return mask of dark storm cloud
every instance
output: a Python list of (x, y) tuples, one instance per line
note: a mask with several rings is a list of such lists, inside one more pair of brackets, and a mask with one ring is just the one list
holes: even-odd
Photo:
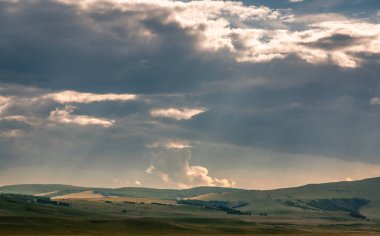
[[(380, 82), (377, 77), (377, 65), (370, 63), (355, 70), (342, 70), (335, 67), (310, 65), (300, 61), (294, 66), (296, 60), (292, 58), (292, 62), (282, 62), (274, 63), (271, 71), (260, 70), (260, 66), (256, 65), (256, 71), (259, 70), (261, 75), (268, 79), (272, 79), (273, 83), (251, 86), (244, 80), (234, 82), (244, 84), (237, 89), (218, 87), (219, 92), (215, 91), (203, 95), (210, 108), (207, 112), (196, 117), (187, 123), (190, 130), (198, 130), (193, 139), (214, 140), (250, 147), (264, 147), (283, 152), (333, 156), (349, 160), (357, 160), (377, 162), (379, 149), (374, 140), (380, 137), (375, 127), (380, 115), (380, 108), (369, 105), (369, 100), (380, 92)], [(295, 68), (302, 68), (302, 71), (292, 72)]]
[[(108, 91), (148, 93), (146, 92), (168, 92), (192, 89), (199, 82), (197, 78), (204, 80), (214, 79), (221, 75), (219, 71), (224, 66), (210, 61), (214, 58), (200, 55), (194, 52), (194, 37), (181, 29), (174, 23), (165, 23), (167, 13), (161, 9), (146, 9), (146, 11), (127, 12), (115, 9), (105, 11), (83, 12), (79, 11), (73, 6), (62, 4), (52, 1), (23, 1), (21, 2), (0, 2), (0, 34), (2, 39), (0, 45), (1, 81), (9, 83), (18, 83), (56, 89), (72, 89), (88, 91)], [(144, 34), (145, 30), (149, 34), (153, 35), (151, 39)]]
[(321, 38), (316, 41), (316, 42), (309, 43), (305, 43), (303, 44), (312, 47), (320, 48), (330, 50), (335, 50), (340, 49), (351, 46), (357, 44), (361, 44), (365, 43), (366, 39), (367, 38), (358, 37), (354, 37), (350, 35), (344, 34), (335, 34), (328, 37)]
[[(11, 2), (2, 2), (0, 26), (1, 41), (0, 48), (2, 54), (0, 58), (1, 81), (9, 83), (17, 83), (55, 89), (71, 89), (84, 91), (149, 93), (164, 92), (195, 91), (201, 82), (251, 75), (252, 69), (241, 67), (226, 49), (213, 52), (198, 50), (200, 37), (199, 32), (195, 32), (188, 28), (181, 27), (178, 22), (168, 20), (172, 9), (166, 9), (162, 7), (153, 7), (148, 4), (144, 9), (126, 10), (118, 9), (114, 7), (95, 9), (84, 11), (74, 4), (70, 5), (60, 3), (53, 1), (31, 1)], [(242, 41), (234, 41), (235, 48), (239, 51), (248, 50)], [(326, 40), (333, 41), (335, 36), (329, 36)]]
[[(4, 97), (4, 111), (0, 110), (0, 168), (5, 169), (11, 166), (37, 166), (43, 163), (56, 167), (67, 165), (82, 167), (91, 163), (99, 169), (106, 165), (125, 168), (125, 172), (137, 170), (143, 171), (150, 164), (148, 146), (163, 140), (189, 140), (195, 143), (199, 141), (273, 150), (280, 153), (322, 155), (333, 158), (378, 163), (380, 133), (376, 130), (380, 117), (380, 106), (371, 106), (370, 99), (380, 96), (379, 55), (375, 47), (378, 34), (378, 25), (346, 18), (349, 14), (338, 17), (346, 31), (336, 30), (330, 20), (327, 26), (315, 25), (320, 22), (300, 20), (303, 32), (292, 31), (291, 20), (282, 18), (282, 13), (263, 8), (264, 15), (245, 24), (238, 22), (244, 15), (240, 14), (226, 26), (214, 20), (227, 14), (226, 9), (205, 20), (184, 26), (187, 20), (199, 20), (190, 14), (185, 19), (174, 20), (173, 11), (181, 12), (181, 7), (158, 7), (155, 2), (126, 10), (116, 7), (110, 2), (100, 6), (83, 10), (79, 5), (37, 0), (33, 1), (0, 1), (0, 83), (0, 96)], [(137, 94), (138, 98), (130, 100), (103, 100), (85, 103), (83, 97), (76, 101), (64, 102), (52, 99), (51, 94), (63, 93), (67, 90), (74, 90), (74, 96), (96, 96), (112, 93)], [(287, 1), (265, 1), (285, 8), (294, 6), (295, 10), (286, 12), (298, 14), (303, 6), (321, 3), (316, 13), (337, 12), (334, 6), (345, 4), (341, 1), (334, 1), (332, 5), (326, 7), (326, 1), (306, 1), (291, 4)], [(182, 111), (184, 108), (205, 110), (187, 119), (176, 119), (169, 116), (152, 116), (152, 109)], [(53, 111), (63, 112), (59, 118), (69, 118), (68, 120), (52, 119)], [(248, 27), (263, 26), (257, 32)], [(355, 48), (368, 43), (373, 47)], [(100, 125), (102, 121), (111, 121), (109, 125)], [(362, 30), (363, 25), (374, 31)], [(206, 8), (194, 8), (196, 12)], [(268, 16), (277, 19), (270, 22)]]

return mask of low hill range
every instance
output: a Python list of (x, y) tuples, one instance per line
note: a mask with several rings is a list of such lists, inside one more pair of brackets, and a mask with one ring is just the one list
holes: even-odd
[(116, 198), (120, 197), (147, 198), (161, 200), (183, 200), (216, 201), (245, 202), (244, 206), (238, 207), (242, 210), (247, 211), (255, 211), (267, 214), (275, 214), (279, 212), (293, 212), (329, 210), (344, 211), (359, 213), (366, 218), (380, 219), (380, 177), (355, 181), (348, 181), (319, 184), (311, 184), (298, 187), (270, 190), (247, 190), (235, 188), (208, 187), (204, 186), (187, 189), (160, 189), (135, 187), (113, 188), (96, 188), (54, 184), (34, 184), (12, 185), (0, 187), (0, 193), (6, 194), (7, 193), (39, 196), (43, 196), (55, 199), (94, 199), (108, 197)]
[(204, 186), (187, 189), (160, 189), (137, 187), (109, 188), (101, 188), (81, 187), (68, 185), (50, 184), (24, 184), (20, 185), (12, 185), (0, 187), (0, 193), (8, 193), (30, 195), (50, 197), (57, 197), (69, 194), (85, 192), (91, 191), (95, 194), (99, 194), (103, 196), (122, 197), (156, 198), (159, 199), (179, 199), (199, 196), (212, 193), (214, 194), (218, 194), (242, 191), (242, 189), (232, 188), (210, 187), (206, 187)]
[[(234, 188), (208, 187), (198, 187), (187, 189), (162, 189), (127, 187), (123, 188), (98, 188), (53, 184), (29, 184), (4, 186), (0, 187), (0, 217), (5, 223), (0, 225), (0, 232), (21, 233), (15, 222), (25, 222), (20, 224), (30, 224), (30, 232), (54, 234), (66, 229), (65, 224), (78, 226), (79, 231), (86, 234), (101, 233), (104, 228), (99, 222), (107, 222), (110, 226), (109, 230), (117, 232), (132, 232), (130, 227), (119, 231), (121, 227), (127, 225), (132, 228), (139, 224), (149, 223), (154, 225), (154, 232), (167, 235), (169, 231), (176, 235), (181, 232), (194, 233), (220, 234), (231, 231), (237, 234), (255, 232), (262, 230), (274, 233), (298, 232), (321, 231), (323, 236), (329, 230), (348, 230), (344, 232), (371, 232), (380, 233), (380, 177), (369, 179), (319, 184), (313, 184), (297, 187), (269, 190), (249, 190)], [(44, 222), (49, 219), (55, 227), (45, 227)], [(141, 228), (136, 228), (136, 232), (142, 233)], [(67, 231), (69, 235), (75, 231)], [(107, 235), (111, 231), (103, 231)]]

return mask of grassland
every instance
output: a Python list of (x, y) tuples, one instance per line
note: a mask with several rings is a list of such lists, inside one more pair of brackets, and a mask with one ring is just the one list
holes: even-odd
[[(3, 193), (0, 196), (0, 235), (367, 235), (380, 235), (380, 213), (379, 208), (380, 178), (361, 181), (334, 183), (268, 191), (258, 191), (234, 189), (210, 188), (205, 187), (186, 191), (157, 190), (138, 188), (117, 190), (111, 189), (95, 189), (60, 185), (50, 186), (38, 185), (8, 186), (0, 188)], [(75, 198), (69, 197), (65, 198), (64, 194), (52, 199), (29, 194), (39, 195), (49, 192), (57, 196), (56, 192), (65, 193), (77, 193)], [(241, 212), (249, 212), (249, 214), (227, 214), (226, 207)], [(81, 192), (90, 193), (95, 193), (97, 197), (81, 198)], [(192, 199), (196, 199), (196, 205), (189, 204)], [(178, 198), (189, 200), (183, 204)], [(119, 196), (110, 194), (117, 192)], [(13, 191), (18, 194), (8, 194)]]

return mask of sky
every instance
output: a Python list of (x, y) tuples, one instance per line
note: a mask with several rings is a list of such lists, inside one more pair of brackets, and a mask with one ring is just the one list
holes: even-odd
[(347, 181), (380, 176), (380, 0), (255, 0), (233, 1), (188, 0), (184, 1), (158, 0), (0, 0), (0, 185), (32, 183), (58, 183), (85, 186), (122, 187), (187, 188), (198, 186), (214, 186), (253, 189), (270, 189), (336, 181)]

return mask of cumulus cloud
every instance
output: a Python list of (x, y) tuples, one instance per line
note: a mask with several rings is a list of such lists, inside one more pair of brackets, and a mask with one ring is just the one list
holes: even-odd
[(289, 0), (289, 2), (294, 3), (304, 2), (302, 1), (304, 0)]
[[(111, 6), (126, 11), (133, 9), (134, 10), (140, 10), (156, 8), (168, 9), (169, 10), (174, 11), (176, 19), (180, 19), (181, 23), (188, 26), (198, 23), (201, 21), (208, 20), (225, 13), (228, 16), (235, 16), (242, 20), (249, 19), (258, 19), (262, 20), (269, 19), (277, 19), (279, 12), (264, 6), (257, 7), (252, 5), (250, 6), (244, 6), (242, 2), (226, 1), (188, 1), (188, 2), (164, 0), (134, 0), (130, 1), (108, 0), (104, 1), (94, 0), (81, 1), (69, 0), (57, 0), (67, 4), (73, 4), (78, 6), (85, 10), (90, 10), (109, 9)], [(211, 13), (212, 17), (203, 13), (205, 12)], [(98, 4), (104, 2), (109, 4)]]
[(94, 102), (111, 101), (128, 101), (137, 99), (137, 95), (131, 94), (112, 94), (114, 93), (106, 94), (102, 94), (86, 93), (74, 91), (67, 90), (65, 91), (51, 93), (41, 96), (42, 99), (51, 99), (59, 103), (65, 104), (66, 103), (90, 103)]
[(156, 150), (151, 157), (152, 164), (144, 171), (146, 173), (159, 176), (164, 183), (173, 184), (177, 187), (182, 188), (189, 188), (197, 186), (213, 186), (230, 187), (235, 185), (235, 182), (231, 180), (223, 178), (215, 178), (210, 176), (207, 168), (203, 166), (194, 166), (190, 164), (191, 155), (191, 151), (190, 147), (180, 148), (168, 148), (164, 145), (154, 145), (157, 147), (161, 147), (163, 150)]
[(150, 111), (151, 116), (154, 117), (160, 117), (178, 120), (187, 120), (192, 118), (193, 117), (206, 111), (204, 108), (168, 108), (164, 109), (154, 109)]
[(235, 181), (223, 178), (214, 178), (214, 182), (215, 182), (217, 186), (226, 187), (230, 187), (235, 185), (236, 183)]
[(380, 105), (380, 98), (378, 97), (374, 97), (370, 99), (370, 104), (373, 105)]
[[(277, 30), (252, 29), (239, 32), (236, 35), (237, 39), (244, 48), (241, 50), (237, 50), (237, 61), (260, 62), (284, 58), (289, 55), (294, 54), (308, 62), (314, 64), (321, 64), (331, 62), (341, 67), (354, 68), (359, 67), (362, 61), (360, 53), (376, 54), (380, 53), (379, 38), (380, 40), (380, 25), (352, 20), (344, 21), (327, 21), (318, 23), (314, 23), (308, 26), (310, 28), (303, 31)], [(262, 38), (268, 39), (265, 43)]]
[(115, 121), (116, 120), (113, 120), (84, 115), (74, 115), (72, 114), (76, 107), (67, 105), (63, 109), (57, 108), (53, 111), (52, 110), (48, 119), (54, 122), (68, 124), (76, 124), (82, 126), (93, 125), (97, 125), (105, 127), (109, 127), (114, 125)]
[[(87, 1), (81, 1), (61, 0), (65, 3), (77, 5), (84, 11), (94, 11), (114, 9), (119, 9), (125, 12), (136, 11), (145, 12), (151, 9), (164, 12), (168, 14), (163, 21), (177, 24), (183, 30), (195, 36), (198, 41), (198, 49), (213, 52), (221, 50), (226, 51), (239, 62), (248, 62), (253, 63), (266, 62), (276, 59), (281, 59), (287, 56), (295, 54), (309, 63), (318, 64), (331, 62), (342, 67), (355, 68), (361, 65), (360, 53), (375, 54), (380, 53), (380, 25), (373, 23), (357, 20), (349, 20), (335, 21), (327, 20), (310, 24), (306, 23), (303, 30), (292, 27), (293, 15), (266, 7), (247, 6), (240, 2), (226, 1), (190, 1), (186, 2), (165, 0), (159, 1), (146, 0), (130, 1), (124, 1), (106, 0), (107, 4), (98, 4), (102, 1), (95, 0)], [(337, 40), (331, 44), (338, 45), (342, 39), (335, 36), (341, 32), (352, 38), (352, 43), (335, 50), (323, 47), (310, 47), (309, 45), (315, 45), (324, 40)], [(292, 0), (289, 2), (300, 2), (303, 0)], [(234, 24), (237, 20), (241, 24)], [(251, 24), (256, 21), (260, 24)]]

